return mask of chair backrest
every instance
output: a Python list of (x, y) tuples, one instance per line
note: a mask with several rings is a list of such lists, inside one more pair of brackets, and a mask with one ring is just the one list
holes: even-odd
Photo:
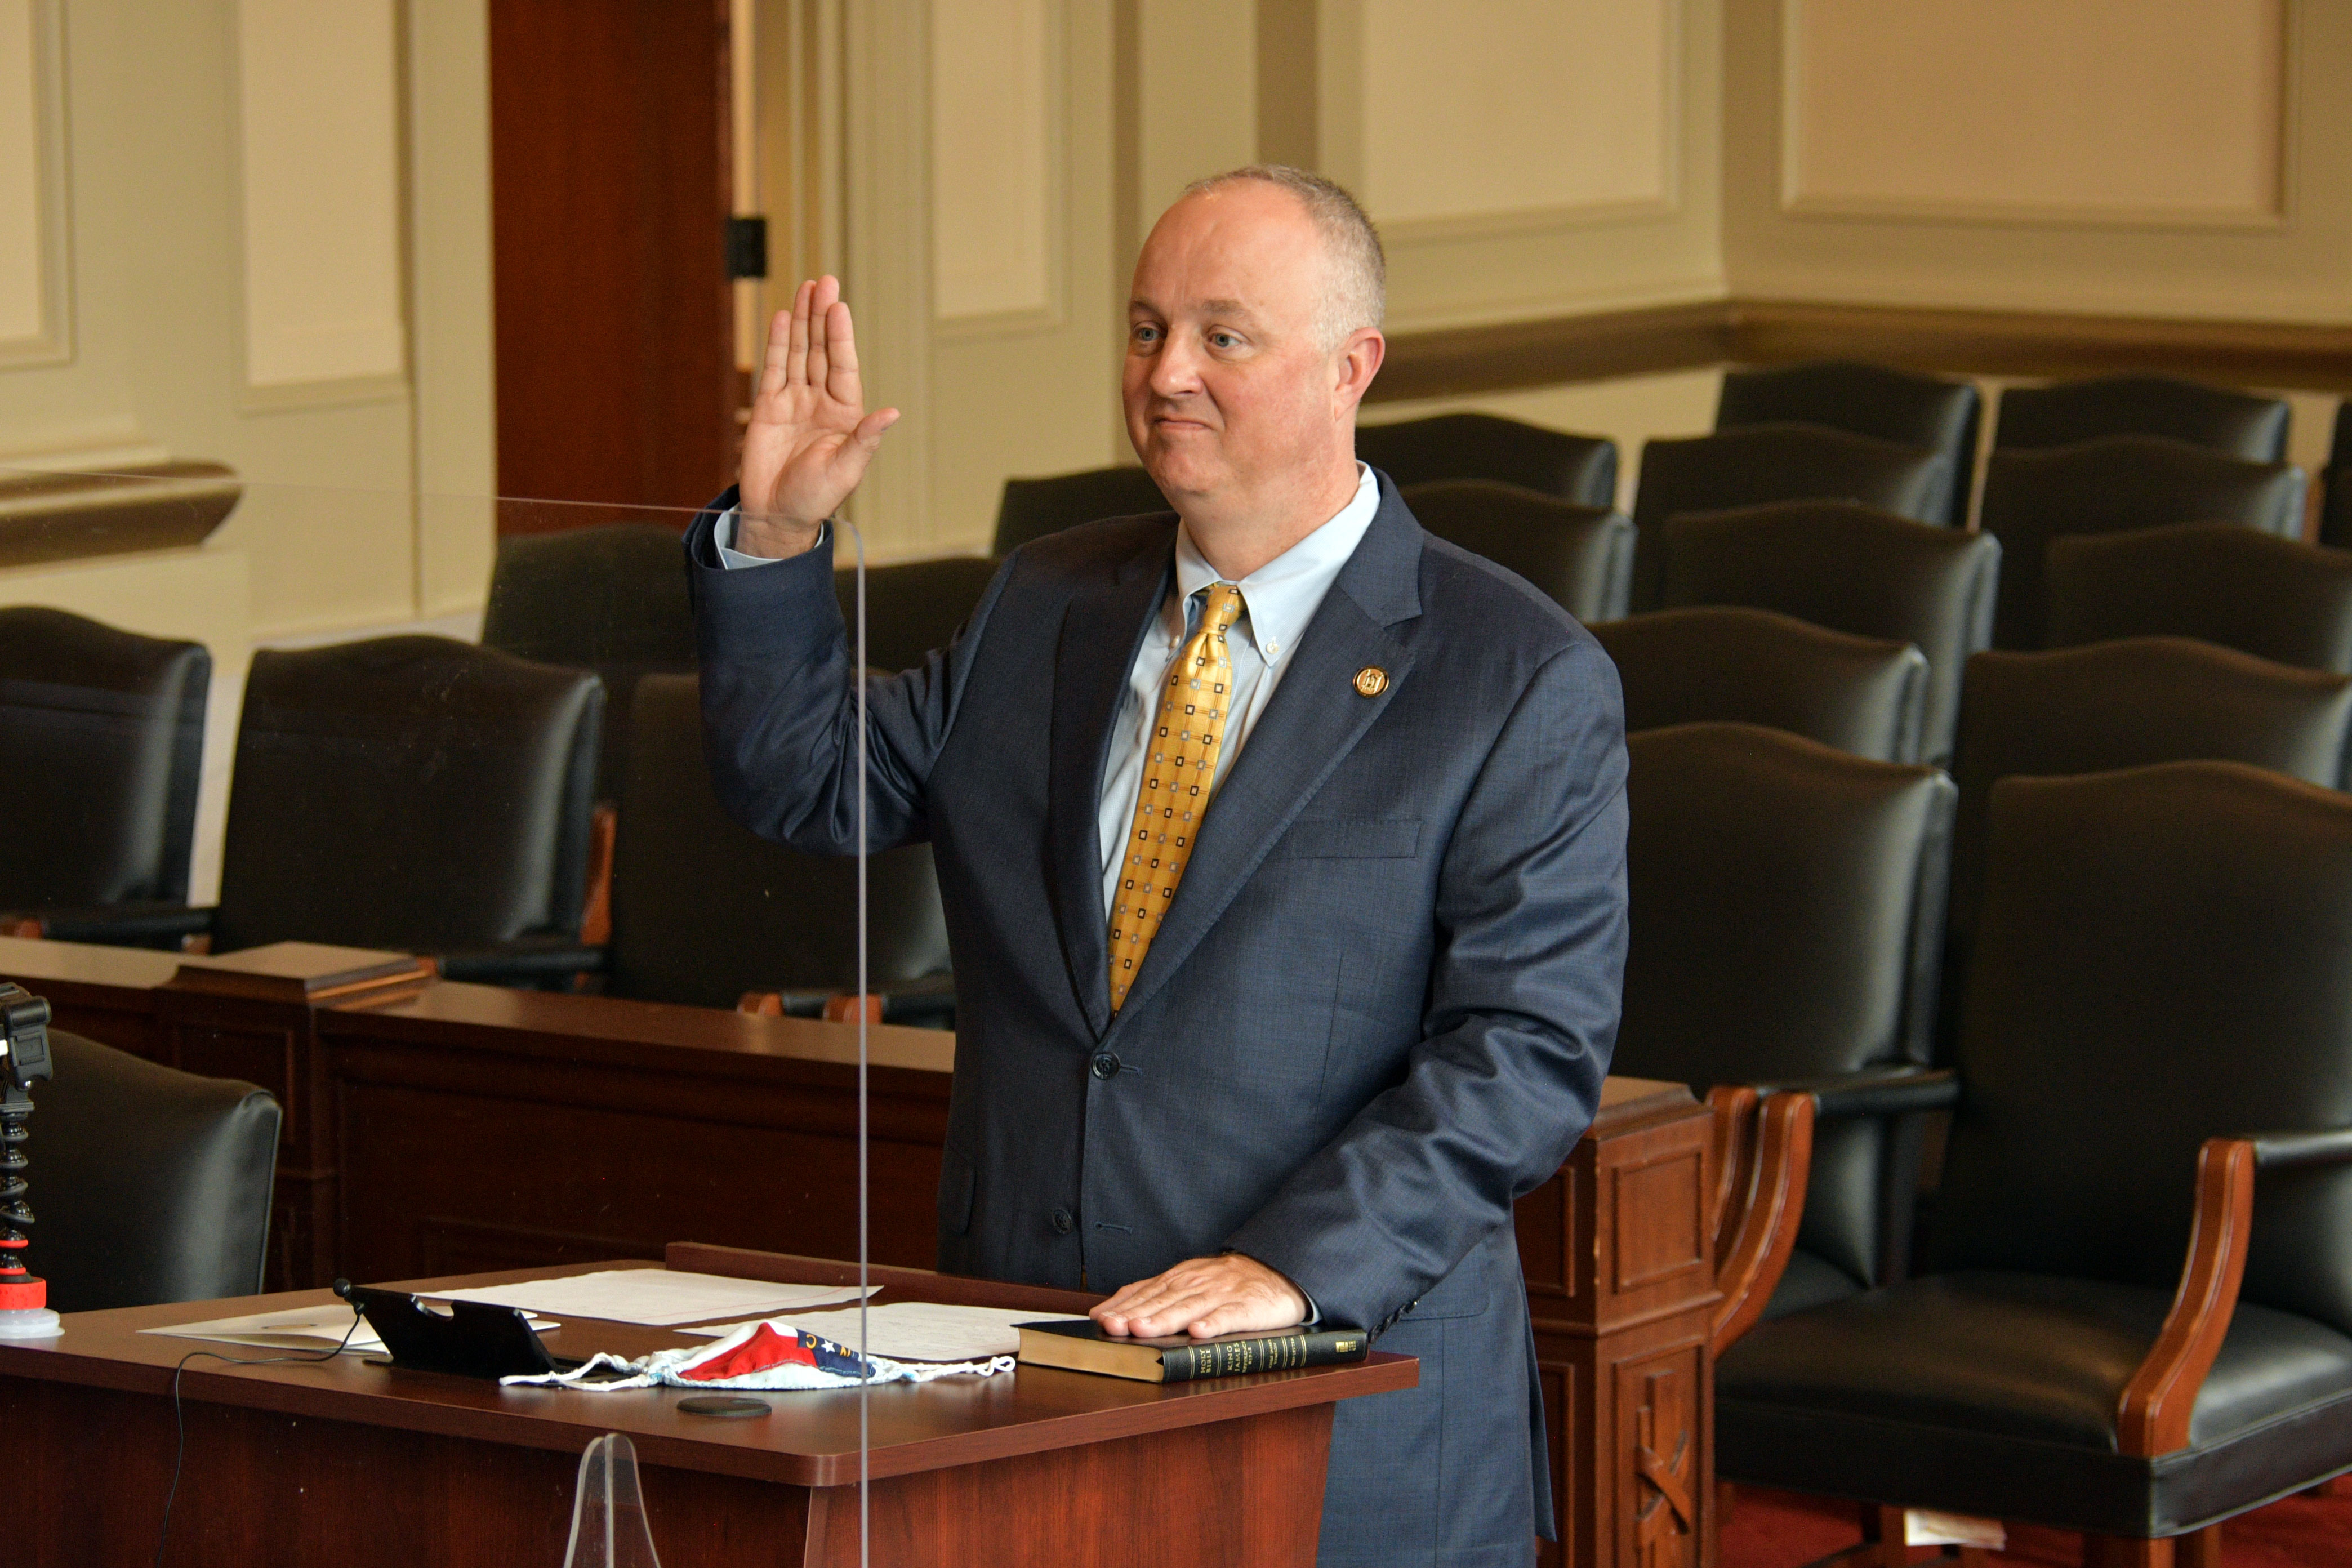
[[(1958, 1067), (1963, 1082), (1929, 1246), (1935, 1268), (2005, 1269), (2104, 1279), (2171, 1293), (2178, 1283), (2192, 1217), (2197, 1151), (2206, 1137), (2352, 1127), (2352, 799), (2245, 764), (2193, 761), (2086, 776), (2005, 780), (1993, 790), (1983, 929), (1969, 983)], [(2352, 1168), (2263, 1174), (2241, 1300), (2301, 1314), (2352, 1334)]]
[(1442, 480), (1479, 479), (1516, 485), (1589, 508), (1615, 509), (1619, 452), (1609, 438), (1566, 433), (1494, 415), (1472, 412), (1446, 414), (1388, 424), (1359, 426), (1355, 436), (1358, 458), (1391, 478), (1402, 489)]
[(1563, 500), (1514, 485), (1485, 480), (1449, 480), (1402, 487), (1400, 494), (1427, 531), (1509, 569), (1548, 595), (1580, 622), (1613, 618), (1626, 614), (1633, 552), (1633, 528), (1628, 520), (1612, 510)]
[(32, 1271), (47, 1279), (51, 1308), (67, 1312), (250, 1295), (261, 1289), (281, 1116), (278, 1100), (253, 1084), (181, 1072), (60, 1030), (49, 1033), (55, 1077), (32, 1090), (36, 1110), (28, 1122), (29, 1199), (39, 1217), (30, 1258)]
[(247, 687), (225, 836), (221, 898), (213, 932), (219, 952), (288, 939), (432, 953), (475, 948), (526, 934), (576, 932), (581, 917), (604, 689), (593, 673), (547, 666), (441, 637), (405, 636), (255, 656)]
[(2048, 643), (2052, 647), (2142, 636), (2177, 636), (2199, 638), (2284, 663), (2352, 675), (2352, 553), (2221, 524), (2179, 524), (2152, 529), (2053, 540), (2047, 552)]
[[(1773, 729), (1708, 722), (1630, 734), (1628, 878), (1632, 920), (1622, 1026), (1612, 1070), (1687, 1082), (1701, 1095), (1715, 1083), (1802, 1080), (1882, 1063), (1926, 1061), (1930, 1043), (1954, 788), (1937, 770), (1866, 761)], [(1881, 1130), (1869, 1121), (1817, 1128), (1814, 1173), (1800, 1241), (1864, 1285), (1879, 1279)]]
[(606, 682), (608, 706), (598, 770), (598, 799), (615, 796), (627, 754), (629, 699), (637, 679), (648, 673), (692, 670), (698, 662), (696, 633), (678, 531), (673, 526), (647, 522), (603, 524), (554, 532), (507, 536), (499, 542), (481, 639), (483, 645), (540, 663), (594, 670)]
[[(698, 678), (655, 675), (639, 683), (636, 738), (617, 823), (612, 900), (613, 924), (608, 994), (727, 1007), (751, 990), (855, 990), (856, 976), (856, 860), (809, 856), (758, 837), (729, 817), (716, 801), (704, 755)], [(929, 846), (916, 844), (869, 858), (870, 974), (876, 988), (945, 971), (950, 963), (946, 931)]]
[(1979, 921), (1990, 799), (2001, 778), (2091, 773), (2176, 761), (2224, 760), (2263, 767), (2325, 787), (2340, 787), (2352, 760), (2352, 679), (2283, 665), (2214, 645), (2179, 637), (2141, 637), (2045, 652), (1986, 651), (1970, 659), (1954, 770), (1960, 795), (1955, 834), (1951, 926), (1956, 942), (1971, 941)]
[(22, 909), (186, 899), (212, 660), (202, 645), (147, 637), (50, 607), (0, 608), (0, 908)]
[(1926, 524), (1841, 501), (1798, 501), (1678, 517), (1664, 524), (1662, 605), (1737, 605), (1771, 610), (1851, 635), (1911, 643), (1921, 650), (1928, 668), (1922, 746), (1922, 760), (1941, 765), (1950, 757), (1965, 660), (1990, 644), (2000, 545), (1989, 535)]
[(2043, 450), (1995, 451), (1989, 461), (1979, 525), (2002, 541), (2000, 576), (1993, 646), (2006, 649), (2044, 647), (2046, 632), (2045, 559), (2050, 542), (2064, 535), (2110, 532), (2190, 521), (2228, 523), (2283, 536), (2299, 535), (2304, 504), (2304, 475), (2294, 465), (2241, 460), (2167, 438), (2125, 435)]
[(1663, 525), (1674, 516), (1789, 500), (1843, 500), (1926, 522), (1942, 522), (1950, 479), (1950, 460), (1939, 452), (1814, 426), (1778, 423), (1739, 427), (1696, 437), (1645, 442), (1633, 517), (1638, 531), (1634, 593), (1635, 609), (1656, 608), (1660, 590)]
[(1950, 460), (1948, 494), (1937, 521), (1956, 526), (1966, 523), (1978, 441), (1981, 398), (1974, 384), (1859, 363), (1829, 361), (1768, 368), (1733, 369), (1724, 374), (1716, 421), (1717, 430), (1769, 423), (1804, 423), (1832, 427), (1944, 454)]
[(2338, 404), (2328, 464), (2323, 479), (2324, 491), (2318, 534), (2319, 543), (2337, 548), (2352, 548), (2352, 397)]
[(1762, 725), (1796, 733), (1836, 749), (1885, 762), (1918, 762), (1927, 673), (1924, 657), (1910, 644), (1853, 637), (1769, 611), (1737, 606), (1701, 606), (1657, 611), (1590, 627), (1619, 669), (1628, 731), (1697, 722), (1731, 721)]
[[(947, 647), (981, 600), (1002, 563), (989, 558), (957, 556), (871, 566), (866, 570), (866, 668), (893, 672), (920, 666), (931, 651)], [(845, 624), (855, 637), (854, 571), (836, 570), (835, 589)]]
[(1109, 518), (1162, 512), (1170, 510), (1166, 500), (1148, 473), (1139, 467), (1124, 465), (1036, 479), (1008, 479), (1003, 484), (991, 552), (1000, 557), (1035, 539), (1077, 524)]
[(1998, 449), (2047, 448), (2113, 436), (2137, 435), (2172, 438), (2252, 462), (2278, 462), (2285, 456), (2291, 410), (2286, 401), (2165, 375), (2125, 374), (2053, 383), (2040, 387), (2011, 387), (2000, 393), (1993, 442)]

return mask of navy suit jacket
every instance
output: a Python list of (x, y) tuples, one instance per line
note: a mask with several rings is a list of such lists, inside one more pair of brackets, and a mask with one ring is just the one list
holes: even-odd
[[(1522, 579), (1423, 531), (1383, 474), (1380, 510), (1317, 613), (1204, 820), (1193, 858), (1121, 1012), (1109, 1011), (1097, 808), (1109, 738), (1136, 652), (1172, 580), (1173, 514), (1108, 520), (1037, 540), (1009, 556), (954, 643), (915, 671), (871, 678), (870, 845), (933, 844), (953, 950), (958, 1005), (956, 1062), (939, 1210), (939, 1264), (959, 1273), (1102, 1291), (1229, 1247), (1276, 1268), (1311, 1295), (1325, 1319), (1378, 1329), (1381, 1346), (1422, 1358), (1418, 1390), (1342, 1403), (1337, 1415), (1321, 1551), (1324, 1563), (1521, 1563), (1552, 1521), (1540, 1406), (1511, 1204), (1553, 1173), (1591, 1119), (1615, 1037), (1627, 925), (1622, 705), (1614, 668), (1591, 636)], [(698, 520), (686, 541), (701, 637), (702, 696), (715, 788), (752, 830), (809, 852), (855, 852), (856, 801), (853, 671), (825, 548), (758, 570), (721, 571), (710, 532), (730, 493)], [(1370, 666), (1388, 678), (1371, 697), (1355, 680)]]

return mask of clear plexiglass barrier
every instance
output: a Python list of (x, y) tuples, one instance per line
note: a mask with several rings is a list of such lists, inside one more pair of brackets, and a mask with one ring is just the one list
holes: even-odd
[[(905, 670), (950, 640), (990, 578), (979, 558), (895, 563), (865, 574), (856, 529), (834, 525), (832, 589), (779, 600), (841, 634), (837, 706), (818, 734), (755, 763), (707, 748), (695, 595), (682, 546), (694, 510), (253, 484), (215, 464), (182, 463), (113, 473), (0, 471), (0, 901), (11, 937), (218, 958), (291, 942), (430, 958), (447, 995), (471, 986), (569, 1011), (533, 1037), (593, 1037), (609, 1056), (641, 1041), (647, 1052), (803, 1053), (832, 1077), (810, 1089), (806, 1124), (782, 1130), (735, 1113), (726, 1079), (679, 1068), (659, 1110), (579, 1101), (565, 1126), (598, 1129), (567, 1146), (487, 1084), (422, 1159), (378, 1191), (359, 1175), (390, 1101), (353, 1099), (335, 1226), (279, 1247), (272, 1289), (655, 1258), (663, 1244), (694, 1238), (832, 1259), (929, 1265), (938, 1150), (902, 1149), (869, 1185), (866, 1074), (879, 1032), (884, 1067), (947, 1079), (956, 1005), (938, 887), (926, 845), (865, 852), (866, 689), (853, 674)], [(584, 1463), (572, 1563), (654, 1563), (626, 1443)], [(633, 1116), (667, 1116), (660, 1148), (687, 1163), (632, 1170)], [(779, 755), (824, 775), (809, 789), (774, 789)], [(566, 1062), (545, 1055), (525, 1071), (572, 1087)], [(391, 1206), (404, 1201), (448, 1211), (428, 1223)], [(740, 680), (715, 700), (756, 701)], [(832, 1018), (829, 1032), (770, 1022)], [(30, 1124), (37, 1204), (40, 1119)]]

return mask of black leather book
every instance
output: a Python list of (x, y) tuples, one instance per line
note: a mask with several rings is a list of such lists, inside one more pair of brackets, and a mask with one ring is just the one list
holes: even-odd
[(1361, 1329), (1340, 1326), (1257, 1331), (1198, 1340), (1186, 1336), (1145, 1339), (1108, 1335), (1091, 1320), (1019, 1324), (1019, 1362), (1154, 1382), (1171, 1383), (1253, 1374), (1363, 1360), (1369, 1351), (1370, 1336)]

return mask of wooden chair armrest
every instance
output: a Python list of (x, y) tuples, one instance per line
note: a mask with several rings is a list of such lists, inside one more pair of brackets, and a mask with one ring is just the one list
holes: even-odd
[(1769, 1097), (1761, 1105), (1754, 1175), (1717, 1280), (1721, 1296), (1712, 1331), (1713, 1351), (1719, 1355), (1759, 1320), (1781, 1277), (1794, 1246), (1808, 1188), (1815, 1102), (1809, 1093), (1786, 1093)]
[(593, 807), (586, 878), (586, 888), (579, 929), (581, 940), (584, 944), (601, 946), (611, 942), (612, 908), (611, 900), (617, 816), (613, 805), (601, 803)]
[(2157, 1340), (2125, 1388), (2118, 1405), (2118, 1448), (2126, 1457), (2157, 1457), (2187, 1447), (2193, 1404), (2222, 1343), (2234, 1311), (2250, 1244), (2257, 1151), (2253, 1142), (2241, 1137), (2207, 1139), (2199, 1155), (2196, 1215), (2186, 1263), (2173, 1304)]
[(1708, 1157), (1712, 1174), (1708, 1224), (1714, 1259), (1719, 1273), (1729, 1241), (1730, 1222), (1736, 1198), (1748, 1191), (1753, 1177), (1752, 1161), (1759, 1097), (1754, 1088), (1743, 1085), (1717, 1085), (1708, 1090), (1706, 1100), (1713, 1114)]

